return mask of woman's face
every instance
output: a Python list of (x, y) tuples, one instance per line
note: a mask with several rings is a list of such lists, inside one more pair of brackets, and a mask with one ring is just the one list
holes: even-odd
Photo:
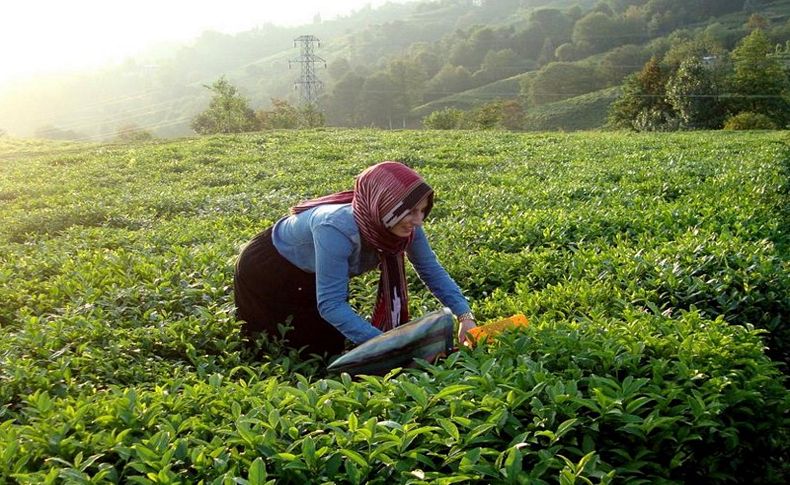
[(389, 229), (392, 233), (400, 237), (410, 237), (415, 227), (422, 226), (425, 215), (425, 212), (429, 204), (427, 197), (419, 203), (400, 221)]

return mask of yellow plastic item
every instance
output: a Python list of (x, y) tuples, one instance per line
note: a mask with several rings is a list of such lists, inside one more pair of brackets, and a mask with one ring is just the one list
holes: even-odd
[(465, 345), (472, 347), (489, 337), (492, 337), (507, 329), (522, 327), (527, 327), (529, 322), (526, 316), (522, 314), (518, 314), (496, 321), (492, 323), (472, 328), (467, 333), (467, 338)]

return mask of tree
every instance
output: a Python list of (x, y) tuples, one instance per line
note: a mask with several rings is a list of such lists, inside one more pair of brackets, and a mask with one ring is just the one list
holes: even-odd
[(557, 43), (564, 43), (571, 40), (571, 34), (574, 24), (574, 20), (565, 13), (558, 9), (548, 8), (541, 8), (533, 11), (530, 17), (530, 24), (534, 26), (542, 32), (544, 37), (550, 37), (556, 40)]
[(730, 30), (719, 22), (715, 22), (708, 25), (699, 37), (703, 45), (720, 48), (728, 48), (734, 43), (733, 38), (736, 33)]
[(554, 56), (558, 61), (563, 62), (571, 62), (577, 60), (579, 56), (577, 49), (572, 43), (564, 43), (558, 47), (555, 51)]
[(362, 124), (388, 128), (396, 127), (399, 120), (395, 116), (395, 102), (393, 96), (396, 90), (389, 75), (385, 71), (380, 71), (365, 79), (360, 94), (360, 120)]
[(640, 18), (632, 17), (613, 17), (601, 12), (592, 12), (575, 23), (572, 35), (573, 41), (579, 48), (591, 53), (605, 52), (620, 45), (641, 43), (646, 38), (644, 21)]
[(545, 34), (538, 26), (531, 26), (526, 29), (515, 34), (512, 40), (514, 50), (523, 58), (536, 61), (545, 42)]
[(421, 67), (427, 78), (434, 77), (442, 67), (444, 63), (444, 59), (436, 50), (435, 46), (426, 42), (418, 42), (414, 44), (413, 43), (409, 51), (411, 58)]
[(732, 97), (731, 112), (749, 112), (763, 114), (770, 117), (780, 126), (785, 126), (790, 120), (790, 103), (788, 97), (790, 90), (790, 81), (787, 74), (778, 58), (773, 56), (774, 48), (763, 31), (758, 29), (743, 39), (732, 52), (733, 65), (734, 69), (729, 81)]
[(524, 119), (524, 112), (520, 103), (516, 100), (496, 100), (482, 105), (466, 113), (462, 125), (464, 127), (478, 129), (498, 129), (519, 130), (523, 129)]
[(547, 37), (544, 41), (543, 46), (540, 52), (537, 60), (538, 64), (543, 65), (547, 64), (555, 60), (555, 52), (557, 47), (551, 37)]
[[(500, 50), (509, 47), (513, 47), (513, 33), (508, 29), (497, 30), (491, 27), (485, 26), (480, 26), (472, 30), (467, 39), (459, 39), (454, 42), (450, 43), (450, 54), (448, 58), (448, 62), (454, 65), (460, 65), (465, 67), (471, 71), (475, 71), (479, 69), (487, 53), (492, 50)], [(542, 44), (542, 35), (540, 41)]]
[(484, 59), (480, 70), (473, 75), (477, 84), (483, 84), (512, 76), (526, 69), (522, 62), (511, 48), (497, 51), (489, 51), (486, 55)]
[(346, 76), (352, 70), (351, 66), (349, 62), (346, 58), (339, 58), (328, 64), (327, 70), (331, 79), (335, 80), (339, 80)]
[(653, 131), (664, 130), (674, 126), (676, 117), (672, 107), (665, 100), (665, 87), (668, 75), (654, 56), (645, 65), (640, 72), (628, 76), (624, 82), (621, 96), (611, 104), (609, 115), (609, 125), (614, 128), (627, 128), (639, 131)]
[(615, 48), (604, 55), (599, 65), (599, 71), (602, 78), (608, 83), (612, 85), (618, 84), (628, 75), (639, 70), (650, 57), (644, 48), (641, 46), (630, 44)]
[(319, 110), (317, 106), (311, 104), (301, 107), (299, 110), (299, 128), (316, 128), (324, 126), (326, 123), (326, 116)]
[(447, 64), (425, 85), (425, 99), (429, 101), (443, 97), (454, 93), (463, 91), (472, 87), (473, 83), (472, 76), (466, 67)]
[(715, 59), (717, 64), (721, 64), (727, 53), (719, 44), (706, 42), (704, 34), (699, 38), (679, 38), (673, 41), (664, 55), (662, 60), (664, 65), (672, 72), (676, 71), (685, 60), (694, 57), (701, 59), (706, 58)]
[(256, 113), (259, 129), (286, 129), (313, 128), (325, 125), (325, 119), (323, 114), (318, 110), (316, 106), (310, 105), (298, 108), (292, 105), (285, 100), (276, 98), (271, 98), (272, 110), (260, 110)]
[(757, 113), (746, 112), (742, 112), (729, 118), (725, 123), (723, 129), (726, 130), (773, 130), (778, 128), (776, 124), (772, 119), (765, 115)]
[(465, 124), (471, 128), (482, 129), (493, 129), (501, 126), (502, 115), (500, 105), (498, 102), (491, 102), (480, 106), (470, 112), (467, 113)]
[(486, 51), (477, 51), (471, 41), (466, 40), (454, 45), (450, 50), (448, 62), (454, 65), (464, 66), (471, 71), (478, 69), (483, 59)]
[(445, 130), (456, 129), (460, 127), (465, 113), (461, 110), (456, 108), (449, 107), (444, 109), (432, 112), (424, 118), (423, 123), (426, 128), (430, 129)]
[(615, 14), (611, 7), (605, 1), (599, 0), (592, 10), (594, 12), (598, 12), (603, 13), (608, 16), (614, 16)]
[(330, 123), (342, 126), (357, 126), (361, 122), (360, 111), (360, 97), (365, 79), (361, 76), (353, 72), (349, 72), (334, 85), (330, 95), (325, 98), (325, 105), (327, 109), (327, 113)]
[(396, 118), (404, 118), (408, 112), (422, 101), (425, 88), (426, 76), (420, 65), (413, 61), (406, 59), (398, 59), (391, 62), (388, 67), (388, 74), (394, 89), (393, 96), (395, 111), (393, 114)]
[(271, 98), (272, 110), (259, 110), (256, 114), (259, 129), (294, 129), (299, 127), (299, 110), (285, 100), (276, 98)]
[(767, 29), (769, 25), (769, 21), (764, 17), (754, 12), (749, 18), (746, 24), (746, 28), (750, 31), (753, 31), (759, 29), (763, 30)]
[(524, 130), (525, 113), (522, 104), (516, 100), (505, 100), (500, 103), (500, 109), (501, 117), (500, 122), (501, 126), (512, 131)]
[(725, 114), (725, 109), (719, 98), (720, 87), (716, 81), (713, 70), (705, 65), (698, 56), (692, 56), (683, 61), (678, 69), (669, 79), (666, 86), (666, 99), (677, 114), (683, 127), (688, 128), (721, 128)]
[(208, 109), (201, 113), (193, 119), (191, 126), (194, 131), (199, 134), (232, 133), (251, 131), (256, 128), (255, 112), (248, 105), (247, 100), (238, 93), (237, 89), (228, 82), (223, 75), (210, 86), (203, 85), (213, 92), (214, 96), (210, 102)]

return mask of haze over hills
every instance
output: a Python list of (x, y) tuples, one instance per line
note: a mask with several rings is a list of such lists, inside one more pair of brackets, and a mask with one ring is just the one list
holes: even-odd
[[(206, 31), (190, 45), (165, 45), (103, 70), (50, 76), (7, 87), (0, 94), (0, 128), (11, 135), (100, 140), (112, 138), (122, 126), (136, 126), (162, 137), (191, 135), (190, 121), (207, 106), (212, 93), (205, 87), (223, 76), (247, 98), (252, 109), (268, 109), (274, 97), (298, 103), (294, 86), (300, 66), (288, 63), (301, 55), (293, 40), (306, 33), (322, 40), (316, 54), (327, 62), (317, 65), (317, 74), (325, 84), (320, 106), (332, 126), (419, 127), (423, 116), (448, 106), (469, 109), (497, 99), (519, 99), (531, 113), (546, 112), (548, 106), (582, 95), (591, 102), (566, 105), (560, 110), (579, 120), (572, 110), (594, 106), (595, 113), (584, 126), (556, 125), (549, 128), (570, 129), (600, 126), (600, 112), (617, 93), (615, 89), (628, 73), (638, 71), (651, 55), (664, 55), (677, 40), (699, 38), (728, 51), (747, 33), (746, 22), (754, 14), (765, 20), (764, 28), (779, 45), (790, 40), (790, 0), (702, 0), (690, 2), (675, 0), (440, 0), (364, 8), (342, 18), (295, 27), (264, 26), (234, 35)], [(559, 62), (574, 65), (591, 75), (575, 84), (559, 82), (556, 91), (539, 98), (530, 84), (546, 65)]]

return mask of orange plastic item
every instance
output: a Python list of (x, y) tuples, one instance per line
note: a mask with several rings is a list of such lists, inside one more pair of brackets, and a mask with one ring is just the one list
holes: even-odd
[(507, 329), (522, 327), (527, 327), (529, 324), (527, 317), (522, 314), (517, 314), (489, 324), (475, 327), (471, 329), (467, 332), (467, 338), (465, 345), (472, 347), (485, 339), (496, 335)]

